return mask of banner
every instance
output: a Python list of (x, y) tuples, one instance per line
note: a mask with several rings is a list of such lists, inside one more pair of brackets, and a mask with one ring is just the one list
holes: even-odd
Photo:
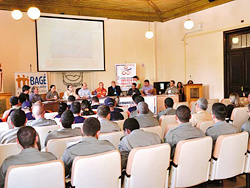
[(15, 80), (15, 86), (16, 94), (18, 97), (22, 90), (23, 85), (28, 85), (32, 88), (34, 86), (38, 87), (39, 93), (40, 94), (46, 93), (48, 91), (48, 87), (47, 82), (48, 84), (47, 73), (45, 72), (27, 72), (29, 73), (21, 72), (16, 72), (15, 74), (14, 72)]
[(136, 65), (135, 63), (133, 64), (117, 64), (115, 65), (116, 67), (117, 83), (121, 88), (122, 91), (128, 91), (131, 87), (133, 82), (133, 76), (137, 75), (136, 74)]

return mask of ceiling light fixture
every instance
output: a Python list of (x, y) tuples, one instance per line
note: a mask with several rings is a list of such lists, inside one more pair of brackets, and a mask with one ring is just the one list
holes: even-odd
[(27, 15), (28, 13), (29, 18), (33, 19), (34, 20), (39, 18), (40, 16), (40, 10), (36, 7), (30, 7), (28, 10)]
[[(148, 39), (152, 39), (154, 35), (154, 34), (150, 29), (150, 21), (149, 24), (149, 28), (147, 32), (145, 33), (145, 37)], [(149, 0), (148, 3), (148, 16), (150, 19), (149, 12)]]
[(13, 10), (11, 14), (13, 19), (18, 20), (20, 20), (22, 17), (23, 16), (21, 11), (19, 10)]
[(192, 29), (194, 26), (194, 22), (189, 18), (190, 10), (190, 5), (188, 0), (188, 18), (184, 23), (184, 28), (188, 30)]

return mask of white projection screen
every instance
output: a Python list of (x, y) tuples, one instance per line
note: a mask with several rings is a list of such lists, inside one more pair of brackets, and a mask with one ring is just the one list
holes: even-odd
[(104, 71), (105, 69), (104, 35), (104, 22), (101, 20), (90, 20), (71, 18), (63, 18), (55, 17), (41, 16), (36, 22), (36, 31), (37, 53), (37, 67), (38, 71), (43, 71), (54, 72), (61, 71), (59, 72), (68, 71)]

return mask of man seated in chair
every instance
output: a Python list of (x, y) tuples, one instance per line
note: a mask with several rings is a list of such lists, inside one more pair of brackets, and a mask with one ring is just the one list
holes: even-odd
[(96, 109), (100, 106), (99, 99), (97, 96), (93, 96), (91, 99), (91, 103), (92, 101), (91, 106), (92, 109)]
[(11, 108), (5, 111), (2, 117), (2, 119), (4, 122), (7, 121), (8, 118), (13, 110), (21, 108), (21, 105), (18, 97), (14, 96), (12, 96), (9, 101), (10, 103)]
[[(110, 120), (112, 121), (123, 120), (124, 118), (122, 114), (120, 112), (122, 111), (119, 111), (119, 108), (115, 108), (115, 103), (114, 99), (110, 98), (106, 98), (104, 102), (104, 103), (107, 107), (108, 105), (110, 109)], [(121, 109), (120, 109), (120, 110), (124, 111)]]
[(215, 143), (217, 139), (220, 135), (225, 135), (238, 133), (238, 129), (234, 126), (226, 122), (225, 119), (227, 115), (227, 110), (225, 105), (221, 103), (214, 103), (212, 107), (212, 117), (214, 122), (215, 122), (214, 126), (210, 127), (206, 130), (206, 134), (207, 136), (211, 136), (214, 142)]
[(71, 108), (71, 106), (74, 101), (75, 103), (76, 98), (74, 97), (76, 96), (70, 95), (67, 100), (67, 104), (69, 111)]
[(115, 122), (110, 121), (110, 109), (109, 107), (105, 105), (102, 105), (97, 108), (97, 115), (98, 119), (100, 122), (101, 127), (100, 132), (102, 133), (106, 133), (110, 132), (119, 131), (121, 130), (118, 124)]
[(72, 103), (71, 108), (72, 113), (73, 111), (74, 117), (74, 123), (83, 123), (85, 119), (85, 118), (81, 116), (80, 111), (81, 113), (81, 104), (78, 102), (76, 101)]
[(66, 138), (70, 137), (81, 136), (81, 130), (79, 128), (73, 129), (71, 127), (74, 122), (74, 116), (72, 112), (73, 111), (67, 110), (65, 111), (64, 111), (61, 117), (61, 122), (62, 128), (58, 130), (55, 130), (51, 132), (49, 132), (45, 140), (45, 146), (46, 146), (49, 140), (54, 139)]
[(122, 92), (121, 89), (119, 85), (118, 84), (117, 86), (115, 81), (113, 81), (112, 80), (111, 85), (112, 86), (108, 87), (108, 96), (120, 96)]
[[(241, 131), (245, 131), (249, 133), (250, 136), (250, 118), (247, 120), (249, 121), (247, 121), (242, 125), (241, 130)], [(250, 104), (248, 104), (248, 110), (247, 113), (248, 111), (248, 116), (250, 117)]]
[(9, 167), (15, 165), (30, 164), (43, 162), (55, 160), (57, 159), (52, 153), (46, 152), (40, 152), (38, 149), (38, 145), (37, 143), (39, 139), (36, 132), (34, 128), (29, 126), (24, 126), (19, 129), (17, 133), (17, 143), (21, 146), (22, 150), (18, 155), (14, 155), (7, 158), (6, 158), (2, 164), (0, 171), (0, 187), (4, 187), (4, 184), (7, 171)]
[(125, 135), (121, 140), (118, 146), (118, 148), (121, 154), (121, 157), (122, 169), (124, 169), (126, 168), (128, 156), (130, 151), (134, 148), (148, 146), (157, 144), (161, 144), (161, 140), (159, 136), (157, 134), (144, 131), (141, 128), (140, 130), (140, 126), (137, 120), (133, 118), (128, 118), (130, 119), (126, 119), (123, 126), (124, 133)]
[(138, 115), (134, 117), (139, 123), (140, 127), (143, 128), (157, 126), (159, 125), (159, 121), (155, 118), (149, 113), (149, 109), (147, 103), (143, 102), (140, 102), (138, 105), (138, 109), (139, 113)]
[[(140, 102), (144, 102), (144, 98), (141, 96), (136, 95), (134, 98), (132, 95), (132, 98), (134, 102), (136, 105), (135, 107), (131, 107), (127, 110), (130, 112), (130, 116), (128, 117), (132, 118), (138, 115), (138, 105)], [(154, 116), (154, 114), (149, 110), (148, 114), (152, 116)]]
[(166, 109), (159, 112), (159, 113), (157, 116), (158, 121), (162, 115), (175, 115), (176, 111), (177, 110), (173, 109), (174, 102), (172, 98), (169, 97), (164, 100), (165, 106)]
[(191, 120), (191, 122), (193, 126), (197, 126), (198, 123), (202, 121), (212, 121), (212, 118), (211, 113), (209, 113), (206, 111), (208, 107), (208, 102), (206, 98), (199, 98), (197, 102), (195, 104), (196, 114), (193, 114)]
[(178, 125), (178, 127), (172, 130), (168, 131), (166, 135), (165, 136), (164, 142), (167, 143), (169, 143), (171, 147), (171, 158), (173, 158), (175, 149), (176, 146), (179, 141), (184, 140), (198, 138), (204, 137), (205, 135), (201, 130), (197, 128), (192, 126), (192, 125), (189, 121), (191, 117), (191, 113), (190, 109), (186, 106), (182, 105), (183, 106), (179, 106), (176, 111), (176, 118)]
[(68, 147), (65, 151), (63, 155), (62, 159), (65, 165), (65, 173), (66, 177), (70, 175), (73, 162), (76, 156), (83, 156), (96, 154), (114, 150), (116, 149), (109, 141), (103, 140), (98, 140), (98, 139), (100, 132), (100, 123), (97, 118), (90, 117), (84, 121), (82, 128), (82, 134), (84, 135), (80, 142), (77, 143)]

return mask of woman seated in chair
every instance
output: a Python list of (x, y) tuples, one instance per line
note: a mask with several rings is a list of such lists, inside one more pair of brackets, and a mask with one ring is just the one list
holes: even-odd
[(226, 120), (227, 122), (232, 121), (231, 118), (232, 112), (234, 108), (239, 107), (243, 107), (243, 105), (240, 101), (239, 95), (236, 93), (231, 93), (229, 97), (230, 101), (231, 104), (227, 105), (227, 115)]

